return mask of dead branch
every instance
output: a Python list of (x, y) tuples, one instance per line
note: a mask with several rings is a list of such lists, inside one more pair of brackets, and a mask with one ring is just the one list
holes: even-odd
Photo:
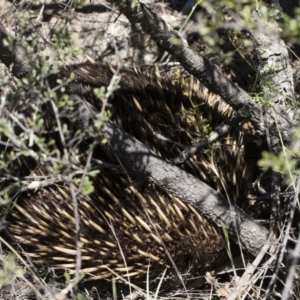
[(254, 255), (258, 254), (268, 238), (268, 230), (256, 222), (242, 210), (236, 206), (229, 203), (227, 199), (198, 179), (177, 167), (167, 163), (156, 155), (148, 148), (143, 144), (111, 122), (105, 122), (102, 128), (102, 132), (107, 142), (101, 146), (110, 154), (114, 154), (129, 173), (154, 183), (160, 188), (172, 194), (186, 202), (191, 203), (199, 210), (204, 217), (210, 220), (220, 229), (225, 228), (228, 232), (233, 240), (239, 239), (244, 248)]
[(222, 124), (216, 128), (213, 132), (211, 132), (209, 137), (204, 140), (200, 141), (199, 143), (190, 145), (190, 146), (185, 148), (181, 153), (172, 160), (172, 164), (177, 165), (183, 163), (203, 148), (208, 146), (209, 144), (214, 142), (224, 135), (229, 132), (229, 130), (236, 127), (241, 120), (241, 117), (236, 114), (235, 114), (230, 121), (225, 124)]
[[(134, 26), (140, 24), (144, 32), (150, 35), (157, 45), (176, 57), (183, 67), (191, 74), (200, 80), (203, 85), (207, 87), (210, 91), (222, 97), (226, 103), (233, 107), (242, 119), (249, 118), (254, 126), (258, 135), (265, 138), (265, 129), (270, 127), (273, 142), (272, 146), (277, 153), (281, 148), (280, 141), (278, 137), (278, 129), (277, 124), (281, 124), (284, 129), (283, 142), (290, 143), (290, 130), (293, 125), (291, 118), (281, 109), (265, 112), (265, 118), (262, 118), (262, 108), (260, 104), (253, 100), (249, 94), (237, 86), (224, 76), (216, 66), (203, 56), (194, 52), (189, 46), (186, 40), (176, 31), (171, 28), (165, 21), (152, 11), (144, 4), (139, 1), (134, 2), (127, 0), (118, 1), (114, 0), (109, 0), (110, 3), (117, 5), (121, 13), (123, 13)], [(276, 36), (279, 47), (276, 48), (276, 54), (279, 49), (285, 49), (284, 43)], [(290, 74), (288, 65), (284, 71), (288, 76)], [(271, 49), (272, 54), (268, 58), (273, 59), (274, 52)], [(285, 54), (283, 56), (282, 63), (286, 63)], [(290, 95), (289, 91), (286, 96)]]

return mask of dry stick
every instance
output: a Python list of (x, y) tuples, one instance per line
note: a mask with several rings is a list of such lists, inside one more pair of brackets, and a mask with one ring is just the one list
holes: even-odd
[(152, 134), (161, 141), (175, 145), (181, 149), (183, 149), (183, 151), (177, 156), (171, 160), (171, 164), (177, 165), (183, 163), (202, 149), (215, 141), (219, 138), (223, 136), (236, 126), (237, 126), (240, 121), (242, 121), (242, 119), (238, 114), (234, 114), (234, 115), (228, 123), (229, 124), (222, 124), (215, 129), (215, 131), (211, 132), (210, 136), (196, 144), (189, 146), (184, 145), (171, 140), (155, 132), (155, 133)]
[[(40, 286), (44, 288), (52, 295), (52, 293), (48, 286), (44, 281), (43, 279), (42, 279), (38, 276), (37, 275), (23, 258), (9, 243), (0, 236), (0, 242), (2, 242), (13, 254), (14, 252), (15, 257), (17, 257), (27, 269), (33, 278), (38, 282)], [(29, 281), (22, 275), (23, 276), (19, 276), (24, 280), (26, 280), (26, 283), (29, 284), (32, 289), (36, 294), (36, 295), (40, 297), (40, 299), (43, 299), (43, 297), (38, 289)]]
[(220, 229), (225, 227), (233, 240), (240, 240), (243, 247), (256, 256), (265, 244), (268, 238), (268, 230), (258, 223), (235, 205), (231, 205), (226, 198), (195, 177), (181, 169), (164, 161), (143, 144), (111, 122), (110, 121), (103, 123), (102, 132), (108, 143), (100, 145), (108, 153), (114, 152), (126, 170), (137, 177), (154, 183), (159, 187), (186, 202), (194, 205), (204, 217), (210, 220)]
[[(294, 277), (295, 279), (296, 267), (297, 265), (299, 260), (300, 244), (300, 233), (299, 231), (297, 243), (295, 248), (290, 254), (292, 258), (291, 266), (290, 267), (283, 292), (282, 295), (282, 300), (285, 300), (290, 299), (291, 295), (291, 293)], [(300, 226), (300, 224), (298, 224), (298, 229)]]
[(117, 5), (120, 10), (128, 19), (132, 25), (140, 24), (145, 33), (149, 34), (156, 43), (160, 47), (176, 57), (183, 67), (192, 75), (199, 79), (203, 85), (207, 87), (211, 92), (221, 96), (225, 102), (234, 108), (243, 119), (250, 118), (256, 130), (257, 134), (264, 136), (264, 125), (261, 119), (261, 108), (259, 104), (255, 103), (249, 94), (237, 86), (223, 75), (217, 66), (213, 64), (206, 58), (196, 53), (189, 46), (187, 42), (177, 31), (172, 29), (165, 21), (152, 11), (144, 4), (138, 1), (124, 0), (108, 0), (109, 2)]
[[(66, 182), (66, 177), (63, 175), (59, 175), (57, 176), (28, 176), (17, 178), (19, 177), (9, 177), (10, 180), (18, 181), (15, 183), (13, 183), (2, 190), (0, 192), (0, 197), (1, 197), (5, 194), (9, 194), (11, 198), (15, 195), (14, 194), (28, 191), (33, 190), (43, 189), (48, 186), (54, 185), (60, 182)], [(79, 175), (83, 175), (83, 171), (75, 171), (71, 173), (68, 175), (72, 177)], [(25, 178), (26, 182), (20, 181), (20, 180)], [(37, 179), (39, 180), (28, 181), (32, 179)]]
[(175, 165), (183, 163), (203, 148), (207, 146), (211, 143), (215, 141), (224, 135), (229, 132), (229, 130), (233, 128), (238, 125), (238, 123), (243, 120), (242, 119), (240, 115), (236, 114), (234, 114), (234, 115), (230, 121), (226, 124), (222, 124), (215, 129), (216, 130), (212, 132), (208, 138), (196, 144), (192, 145), (188, 147), (172, 160), (171, 163)]
[(76, 258), (75, 275), (74, 282), (75, 282), (74, 289), (75, 294), (77, 290), (77, 283), (81, 280), (80, 276), (80, 272), (82, 263), (81, 254), (80, 230), (80, 217), (78, 204), (77, 195), (75, 191), (75, 189), (72, 176), (68, 176), (70, 194), (71, 196), (73, 208), (74, 217), (75, 221), (75, 232), (76, 252)]
[(289, 219), (287, 224), (284, 238), (281, 247), (275, 268), (274, 272), (273, 273), (264, 298), (266, 300), (271, 291), (272, 288), (276, 280), (280, 267), (280, 265), (283, 259), (287, 244), (294, 217), (295, 211), (297, 205), (299, 192), (300, 190), (300, 176), (298, 176), (297, 180), (297, 184), (293, 201), (291, 205)]
[[(11, 184), (2, 190), (0, 192), (0, 202), (5, 194), (9, 195), (12, 200), (15, 197), (20, 193), (28, 191), (35, 191), (39, 189), (43, 189), (48, 186), (55, 185), (60, 182), (66, 182), (66, 178), (62, 175), (52, 177), (50, 176), (25, 176), (24, 178), (27, 182), (20, 181), (22, 178), (11, 177), (10, 179), (17, 181), (17, 182)], [(6, 220), (11, 210), (11, 208), (8, 204), (3, 211), (0, 218), (0, 230), (5, 228)], [(77, 175), (83, 175), (83, 171), (79, 170), (81, 171), (76, 171), (72, 172), (69, 176), (73, 177)], [(28, 181), (31, 179), (44, 179), (42, 180), (38, 180)], [(4, 200), (3, 201), (5, 204)]]
[(156, 132), (154, 132), (153, 135), (155, 137), (159, 140), (164, 142), (167, 143), (174, 145), (172, 146), (177, 146), (179, 148), (184, 150), (184, 149), (188, 148), (188, 146), (174, 141), (168, 138), (167, 138)]
[[(77, 198), (72, 180), (73, 179), (71, 175), (68, 176), (69, 186), (72, 201), (74, 217), (75, 221), (75, 232), (76, 254), (76, 260), (75, 275), (75, 279), (74, 279), (76, 283), (80, 281), (80, 271), (82, 262), (81, 257), (81, 253), (80, 230), (80, 218)], [(71, 164), (71, 161), (69, 153), (65, 147), (66, 143), (64, 135), (62, 128), (61, 121), (59, 117), (58, 109), (56, 105), (52, 99), (50, 102), (52, 107), (53, 113), (56, 120), (57, 125), (59, 134), (63, 147), (63, 151), (67, 161)], [(77, 286), (74, 286), (74, 290), (76, 293)]]
[[(252, 264), (247, 267), (242, 277), (239, 281), (237, 285), (230, 295), (227, 300), (234, 300), (239, 296), (249, 287), (252, 282), (251, 278), (252, 279), (255, 271), (263, 258), (267, 252), (271, 245), (268, 241), (262, 249), (260, 253), (253, 262)], [(279, 202), (279, 198), (280, 188), (278, 182), (280, 178), (280, 174), (273, 171), (272, 192), (272, 212), (270, 220), (270, 236), (269, 240), (275, 240), (276, 236), (277, 229), (280, 221), (278, 208)], [(270, 252), (273, 256), (277, 252), (274, 245)], [(276, 257), (271, 257), (273, 261)]]
[[(252, 285), (256, 285), (254, 284), (260, 279), (264, 272), (266, 275), (267, 270), (269, 270), (271, 266), (276, 258), (277, 257), (271, 256), (263, 265), (258, 271), (257, 273), (253, 275), (252, 280)], [(242, 298), (241, 300), (244, 299), (247, 295), (247, 293), (245, 293)], [(250, 290), (251, 286), (249, 286), (248, 288), (248, 292)], [(257, 299), (260, 299), (260, 297), (257, 297)]]
[(251, 284), (252, 282), (252, 278), (256, 269), (257, 269), (260, 263), (271, 246), (270, 240), (274, 240), (275, 236), (271, 235), (270, 236), (270, 237), (266, 243), (262, 248), (260, 252), (255, 259), (250, 265), (248, 265), (245, 271), (240, 280), (239, 280), (237, 285), (231, 293), (227, 300), (232, 300), (237, 299), (237, 297), (241, 295)]

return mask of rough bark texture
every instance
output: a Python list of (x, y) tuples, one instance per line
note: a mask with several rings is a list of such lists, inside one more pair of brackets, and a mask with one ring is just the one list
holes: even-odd
[(256, 104), (246, 92), (234, 84), (221, 73), (217, 66), (213, 65), (210, 61), (203, 56), (196, 54), (189, 46), (186, 40), (176, 31), (171, 28), (164, 20), (147, 8), (147, 6), (137, 1), (132, 2), (127, 0), (120, 1), (110, 0), (109, 2), (117, 5), (120, 10), (129, 20), (133, 24), (141, 24), (143, 30), (151, 36), (155, 40), (158, 45), (176, 57), (186, 70), (197, 78), (212, 92), (219, 95), (241, 115), (245, 118), (251, 118), (257, 129), (263, 134), (263, 126), (260, 115), (260, 106)]
[(297, 118), (297, 112), (293, 109), (291, 104), (295, 99), (294, 91), (293, 72), (289, 60), (289, 55), (284, 41), (280, 39), (280, 34), (278, 26), (273, 22), (268, 23), (263, 21), (258, 10), (253, 10), (252, 15), (253, 21), (260, 26), (260, 30), (256, 30), (251, 32), (255, 47), (257, 62), (257, 68), (261, 77), (264, 81), (264, 89), (263, 100), (266, 104), (267, 108), (271, 107), (271, 114), (277, 118), (277, 124), (273, 122), (271, 116), (265, 116), (269, 118), (268, 123), (272, 126), (269, 126), (270, 138), (270, 145), (272, 150), (276, 152), (280, 152), (280, 141), (278, 133), (279, 128), (284, 141), (289, 141), (291, 130)]
[(169, 164), (157, 156), (143, 144), (111, 122), (107, 122), (102, 126), (102, 131), (108, 143), (103, 146), (110, 155), (113, 152), (128, 172), (146, 180), (154, 183), (161, 188), (173, 194), (177, 197), (188, 203), (192, 203), (201, 213), (205, 217), (213, 222), (216, 226), (220, 228), (224, 227), (228, 232), (233, 240), (239, 240), (245, 249), (254, 255), (258, 254), (262, 246), (265, 244), (268, 237), (268, 230), (256, 222), (239, 208), (234, 205), (229, 203), (227, 199), (222, 196), (198, 179), (179, 168)]
[[(129, 20), (135, 26), (139, 23), (143, 30), (151, 36), (156, 42), (161, 47), (176, 57), (186, 70), (197, 78), (212, 92), (221, 96), (228, 104), (232, 106), (241, 117), (250, 119), (255, 128), (258, 135), (265, 137), (267, 127), (270, 131), (272, 141), (271, 145), (274, 152), (279, 152), (281, 148), (280, 141), (276, 136), (278, 136), (278, 129), (283, 131), (283, 142), (290, 143), (290, 130), (293, 124), (290, 116), (283, 109), (269, 110), (265, 112), (265, 117), (262, 117), (262, 109), (261, 105), (252, 99), (250, 95), (234, 84), (224, 76), (217, 67), (211, 63), (204, 57), (196, 53), (189, 47), (187, 42), (178, 32), (174, 30), (161, 18), (154, 13), (144, 4), (137, 1), (131, 1), (125, 0), (121, 1), (109, 0), (109, 2), (117, 5), (120, 10)], [(292, 77), (289, 64), (286, 58), (287, 51), (285, 45), (278, 36), (273, 36), (266, 39), (267, 44), (263, 42), (262, 36), (258, 36), (258, 44), (261, 48), (260, 54), (263, 55), (265, 60), (273, 66), (275, 61), (277, 69), (278, 65), (283, 68), (282, 72), (278, 73), (274, 83), (278, 85), (279, 79), (281, 88), (277, 91), (277, 97), (279, 97), (278, 92), (284, 92), (284, 97), (290, 96), (292, 88)], [(283, 84), (282, 79), (288, 79), (288, 82)], [(279, 50), (283, 53), (277, 58)], [(281, 76), (284, 71), (286, 76)], [(270, 54), (266, 58), (266, 53)], [(279, 129), (276, 125), (279, 124)]]

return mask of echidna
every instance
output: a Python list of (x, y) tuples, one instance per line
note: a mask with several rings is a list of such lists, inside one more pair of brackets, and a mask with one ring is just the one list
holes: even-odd
[[(197, 275), (214, 268), (224, 261), (226, 250), (221, 234), (191, 206), (152, 186), (132, 187), (132, 179), (126, 173), (106, 168), (93, 178), (94, 191), (91, 195), (76, 194), (79, 206), (81, 228), (80, 232), (82, 272), (88, 275), (91, 280), (105, 279), (120, 276), (126, 279), (141, 278), (146, 279), (146, 273), (152, 278), (161, 275), (166, 268), (170, 274), (176, 274), (175, 270), (188, 277)], [(123, 69), (119, 74), (122, 78), (117, 89), (109, 99), (108, 109), (112, 120), (125, 130), (133, 135), (166, 160), (172, 159), (182, 150), (178, 145), (188, 145), (205, 137), (210, 128), (223, 120), (217, 103), (218, 99), (202, 89), (200, 84), (192, 78), (182, 80), (175, 76), (150, 75)], [(74, 273), (76, 252), (75, 241), (75, 231), (72, 200), (69, 184), (54, 183), (38, 191), (19, 190), (15, 196), (17, 200), (9, 217), (9, 231), (26, 250), (27, 255), (35, 261), (45, 263), (57, 269), (67, 269), (70, 273)], [(249, 180), (247, 165), (244, 161), (237, 139), (230, 137), (219, 142), (218, 147), (211, 147), (202, 153), (193, 157), (181, 167), (227, 195), (234, 201), (240, 202), (246, 195)], [(102, 104), (93, 93), (93, 88), (108, 85), (114, 73), (113, 68), (106, 63), (86, 63), (68, 66), (61, 69), (62, 77), (69, 77), (71, 73), (75, 73), (75, 80), (69, 86), (69, 93), (77, 94), (100, 110)], [(19, 165), (14, 169), (23, 168), (22, 174), (33, 175), (48, 175), (43, 167), (24, 164), (26, 157), (21, 157)], [(94, 153), (95, 158), (116, 164), (100, 150)], [(205, 114), (208, 106), (214, 107), (214, 116)], [(179, 144), (167, 143), (158, 137), (158, 134)], [(230, 113), (230, 109), (226, 108), (226, 114)]]

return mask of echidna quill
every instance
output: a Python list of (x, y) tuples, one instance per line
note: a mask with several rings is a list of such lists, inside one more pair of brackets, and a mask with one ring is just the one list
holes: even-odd
[[(80, 212), (81, 271), (91, 280), (111, 279), (121, 277), (127, 280), (141, 279), (146, 280), (147, 273), (151, 278), (159, 277), (165, 270), (176, 279), (176, 271), (188, 278), (204, 273), (208, 270), (212, 270), (224, 261), (226, 250), (221, 234), (191, 206), (186, 204), (169, 194), (147, 185), (140, 188), (133, 188), (130, 181), (136, 179), (114, 169), (106, 168), (93, 178), (94, 191), (87, 196), (81, 193), (76, 194)], [(119, 74), (122, 78), (117, 89), (109, 99), (108, 109), (112, 120), (125, 130), (144, 143), (164, 159), (171, 159), (182, 150), (178, 145), (189, 145), (205, 137), (211, 127), (221, 122), (230, 111), (228, 107), (220, 111), (217, 98), (204, 90), (199, 83), (191, 78), (181, 80), (174, 76), (151, 75), (123, 69)], [(26, 251), (27, 255), (35, 262), (48, 264), (58, 270), (66, 270), (74, 274), (76, 256), (75, 223), (70, 185), (59, 182), (34, 191), (20, 190), (13, 199), (17, 199), (10, 214), (8, 230)], [(235, 138), (228, 137), (221, 140), (216, 147), (212, 147), (193, 157), (183, 166), (187, 171), (207, 182), (211, 186), (229, 196), (230, 200), (240, 202), (247, 193), (249, 171), (243, 157), (243, 151)], [(64, 67), (61, 72), (62, 76), (69, 77), (72, 71), (76, 79), (69, 86), (71, 93), (79, 95), (91, 103), (100, 111), (100, 101), (93, 95), (92, 88), (108, 85), (114, 73), (113, 68), (106, 63), (86, 63)], [(27, 157), (22, 157), (19, 164), (12, 169), (22, 168), (22, 175), (50, 175), (45, 170), (51, 169), (25, 163)], [(106, 162), (113, 162), (99, 150), (94, 154), (96, 158)], [(157, 134), (179, 144), (166, 142), (159, 138)], [(215, 113), (207, 115), (208, 108)]]

